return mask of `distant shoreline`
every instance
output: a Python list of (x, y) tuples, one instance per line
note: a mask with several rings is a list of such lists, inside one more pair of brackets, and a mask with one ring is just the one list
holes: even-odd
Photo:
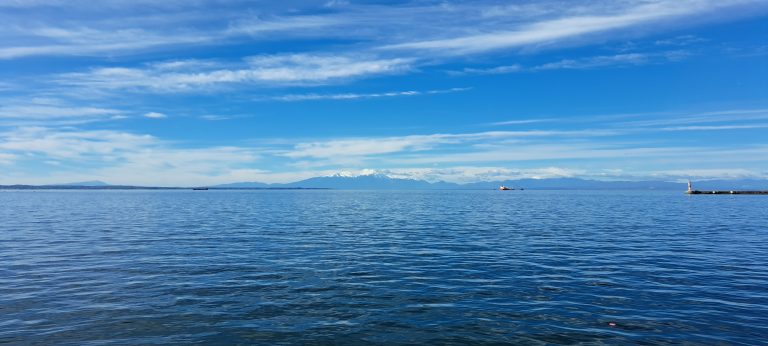
[[(78, 186), (56, 185), (0, 185), (0, 190), (191, 190), (195, 187), (163, 187), (141, 186)], [(314, 188), (292, 187), (248, 187), (238, 188), (216, 187), (210, 187), (206, 190), (330, 190), (330, 188)]]
[[(389, 188), (370, 188), (366, 189), (360, 188), (335, 188), (313, 187), (206, 187), (204, 190), (196, 187), (164, 187), (142, 186), (78, 186), (56, 185), (0, 185), (0, 190), (105, 190), (190, 190), (215, 191), (213, 190), (232, 191), (263, 190), (279, 191), (277, 190), (322, 190), (345, 191), (498, 191), (498, 188), (433, 188), (429, 189), (421, 188), (401, 188), (397, 189)], [(649, 189), (629, 188), (625, 189), (619, 188), (593, 188), (585, 187), (581, 188), (567, 187), (541, 187), (516, 190), (509, 192), (512, 194), (523, 193), (527, 190), (540, 191), (673, 191), (679, 191), (676, 189)]]

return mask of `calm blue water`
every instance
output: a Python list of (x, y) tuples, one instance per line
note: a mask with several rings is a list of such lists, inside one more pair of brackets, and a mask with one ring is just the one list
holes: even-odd
[(208, 191), (0, 191), (0, 344), (81, 345), (214, 344), (476, 344), (488, 343), (537, 344), (761, 344), (768, 338), (768, 196), (687, 196), (679, 192), (443, 191), (362, 192), (355, 191)]

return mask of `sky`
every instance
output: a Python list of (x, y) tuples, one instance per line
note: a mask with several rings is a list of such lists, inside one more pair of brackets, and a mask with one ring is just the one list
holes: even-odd
[(506, 179), (573, 177), (607, 180), (666, 180), (730, 178), (768, 178), (768, 0), (462, 1), (346, 1), (104, 0), (0, 0), (0, 184), (49, 184), (96, 180), (117, 184), (168, 186), (209, 185), (249, 181), (281, 183), (338, 173), (353, 175), (377, 173), (394, 177), (463, 183)]

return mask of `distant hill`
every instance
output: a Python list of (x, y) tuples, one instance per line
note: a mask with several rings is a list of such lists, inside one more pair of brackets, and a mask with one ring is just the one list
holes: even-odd
[[(257, 182), (240, 182), (211, 186), (209, 188), (234, 189), (301, 189), (378, 190), (489, 190), (496, 189), (502, 185), (517, 189), (544, 190), (667, 190), (682, 191), (686, 190), (686, 183), (680, 182), (654, 181), (605, 181), (575, 178), (528, 179), (481, 182), (462, 184), (443, 182), (428, 182), (423, 180), (394, 178), (381, 173), (354, 176), (338, 174), (330, 176), (315, 177), (295, 182), (283, 184), (272, 184)], [(734, 179), (730, 180), (702, 180), (693, 182), (693, 188), (697, 190), (768, 190), (768, 180), (762, 179)], [(99, 181), (86, 181), (64, 184), (35, 186), (27, 185), (10, 185), (0, 186), (0, 189), (39, 189), (43, 188), (66, 189), (165, 189), (169, 187), (130, 186), (112, 185)], [(184, 187), (170, 187), (170, 189), (184, 189)]]
[(337, 175), (322, 177), (316, 177), (292, 183), (279, 185), (285, 187), (323, 188), (340, 189), (360, 189), (383, 190), (401, 189), (412, 190), (437, 189), (446, 188), (459, 188), (460, 186), (456, 184), (446, 183), (431, 183), (421, 180), (392, 178), (382, 174), (377, 174), (354, 176), (356, 177)]
[(356, 190), (360, 189), (381, 190), (423, 190), (446, 189), (495, 189), (502, 185), (515, 188), (534, 189), (590, 189), (595, 190), (606, 189), (653, 190), (685, 190), (686, 187), (684, 183), (658, 181), (603, 181), (574, 178), (528, 179), (483, 182), (460, 184), (444, 182), (437, 182), (431, 183), (426, 181), (413, 179), (392, 178), (384, 174), (374, 174), (354, 176), (336, 174), (331, 176), (315, 177), (287, 184), (268, 184), (256, 182), (244, 182), (211, 186), (217, 188), (323, 188)]
[(213, 187), (222, 188), (267, 188), (271, 187), (271, 184), (262, 183), (258, 182), (239, 182), (237, 183), (232, 183), (226, 184), (216, 185)]
[(468, 187), (479, 189), (492, 189), (502, 185), (514, 188), (535, 189), (579, 190), (577, 189), (598, 190), (675, 190), (686, 189), (686, 184), (682, 183), (658, 181), (603, 181), (574, 178), (552, 178), (548, 179), (525, 179), (474, 183), (462, 185)]
[(421, 180), (392, 178), (382, 174), (375, 174), (355, 176), (349, 176), (338, 174), (330, 176), (315, 177), (295, 182), (282, 184), (269, 184), (257, 182), (242, 182), (210, 186), (213, 188), (313, 188), (336, 189), (357, 189), (376, 190), (399, 189), (414, 189), (418, 190), (429, 189), (452, 189), (460, 188), (460, 185), (451, 183), (440, 182), (436, 183), (431, 183)]
[[(384, 174), (374, 174), (354, 176), (336, 174), (331, 176), (315, 177), (287, 184), (270, 184), (255, 182), (245, 182), (211, 186), (215, 188), (319, 188), (357, 190), (363, 189), (370, 190), (424, 190), (447, 189), (464, 189), (481, 190), (496, 189), (502, 185), (518, 189), (549, 190), (672, 190), (683, 191), (687, 188), (686, 183), (680, 182), (656, 181), (607, 181), (572, 178), (526, 179), (482, 182), (460, 184), (445, 182), (437, 182), (431, 183), (426, 181), (413, 179), (392, 178)], [(704, 190), (768, 190), (768, 180), (748, 179), (740, 180), (724, 180), (694, 181), (694, 188)]]
[(66, 186), (81, 186), (96, 187), (107, 186), (111, 186), (111, 185), (101, 181), (95, 180), (94, 181), (90, 181), (78, 182), (62, 184), (53, 184), (51, 185)]

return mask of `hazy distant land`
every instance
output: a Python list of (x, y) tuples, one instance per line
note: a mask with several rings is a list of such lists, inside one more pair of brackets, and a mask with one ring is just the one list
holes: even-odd
[[(495, 189), (502, 185), (518, 189), (547, 190), (686, 190), (686, 182), (677, 182), (648, 180), (640, 181), (607, 181), (573, 178), (528, 179), (479, 182), (462, 184), (446, 182), (429, 182), (422, 180), (393, 178), (379, 174), (352, 177), (337, 175), (311, 178), (295, 182), (282, 184), (270, 184), (258, 182), (243, 182), (206, 186), (210, 189), (326, 189), (353, 190), (480, 190)], [(0, 189), (57, 189), (61, 190), (74, 189), (99, 190), (157, 189), (188, 189), (193, 187), (134, 186), (130, 185), (113, 185), (99, 181), (86, 181), (84, 182), (44, 185), (0, 185)], [(768, 189), (768, 180), (752, 179), (695, 180), (695, 188), (701, 190), (732, 189)]]

